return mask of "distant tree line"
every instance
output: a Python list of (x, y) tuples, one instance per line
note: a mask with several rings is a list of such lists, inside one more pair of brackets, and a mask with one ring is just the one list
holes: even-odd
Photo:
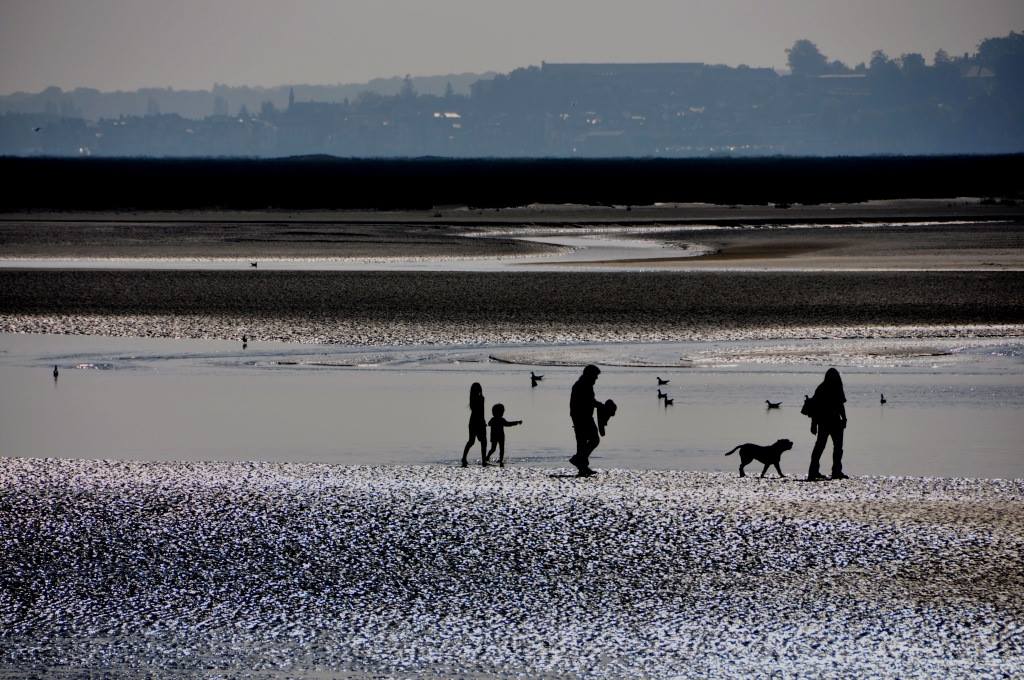
[(468, 83), (420, 92), (413, 78), (400, 79), (388, 93), (365, 91), (334, 101), (317, 100), (317, 92), (297, 88), (256, 103), (250, 98), (241, 101), (229, 90), (215, 90), (210, 114), (198, 119), (165, 112), (155, 103), (143, 114), (86, 119), (71, 99), (62, 107), (0, 115), (0, 153), (9, 155), (192, 156), (272, 157), (319, 154), (353, 157), (603, 157), (620, 156), (653, 157), (1001, 153), (1024, 151), (1024, 33), (1011, 32), (1007, 36), (983, 40), (974, 53), (952, 56), (941, 50), (929, 60), (915, 52), (892, 58), (879, 50), (855, 67), (828, 58), (811, 40), (797, 40), (787, 51), (788, 75), (770, 69), (699, 64), (541, 64)]

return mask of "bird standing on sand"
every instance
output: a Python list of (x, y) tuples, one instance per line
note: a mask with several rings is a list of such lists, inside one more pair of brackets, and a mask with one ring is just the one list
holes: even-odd
[(59, 373), (58, 366), (54, 364), (53, 371), (53, 376), (55, 380), (59, 377)]
[(247, 335), (243, 334), (242, 339), (243, 346), (243, 350), (247, 348)]
[(779, 409), (782, 403), (783, 402), (772, 402), (768, 400), (766, 400), (767, 408), (770, 409)]
[(883, 392), (881, 395), (880, 393), (880, 404), (884, 404), (888, 402), (887, 401), (885, 397)]
[(660, 376), (657, 376), (657, 382), (659, 386), (666, 385), (670, 382), (670, 379), (661, 379)]

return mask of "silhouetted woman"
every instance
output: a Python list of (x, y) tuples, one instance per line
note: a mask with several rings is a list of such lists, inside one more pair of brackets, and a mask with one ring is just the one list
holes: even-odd
[(475, 441), (480, 440), (481, 462), (486, 466), (486, 447), (487, 443), (485, 409), (485, 401), (480, 383), (473, 383), (470, 389), (469, 405), (471, 412), (468, 428), (469, 432), (469, 438), (465, 446), (461, 461), (462, 467), (468, 467), (467, 456)]
[(817, 387), (813, 395), (814, 411), (811, 427), (811, 433), (817, 436), (812, 452), (807, 481), (823, 480), (827, 478), (819, 472), (819, 461), (830, 436), (833, 442), (832, 479), (848, 479), (842, 470), (843, 436), (847, 421), (845, 406), (846, 399), (840, 375), (836, 368), (829, 368), (822, 383)]

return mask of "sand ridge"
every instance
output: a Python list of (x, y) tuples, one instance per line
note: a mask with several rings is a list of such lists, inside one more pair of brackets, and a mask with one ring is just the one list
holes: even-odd
[(857, 338), (860, 330), (882, 327), (942, 327), (955, 336), (959, 327), (1018, 326), (1024, 321), (1024, 278), (1013, 272), (688, 272), (640, 273), (306, 272), (0, 270), (0, 329), (4, 332), (39, 332), (235, 339), (245, 333), (256, 339), (364, 345), (684, 340), (737, 337), (795, 337), (787, 328)]

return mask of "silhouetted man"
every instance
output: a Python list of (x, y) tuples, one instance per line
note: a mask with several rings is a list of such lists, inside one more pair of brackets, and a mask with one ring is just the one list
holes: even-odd
[(576, 454), (568, 461), (578, 469), (579, 476), (590, 476), (596, 473), (589, 468), (589, 457), (600, 441), (597, 425), (594, 420), (595, 409), (601, 406), (595, 397), (593, 388), (601, 369), (594, 365), (586, 365), (581, 376), (572, 387), (570, 402), (570, 415), (573, 425), (577, 446)]

